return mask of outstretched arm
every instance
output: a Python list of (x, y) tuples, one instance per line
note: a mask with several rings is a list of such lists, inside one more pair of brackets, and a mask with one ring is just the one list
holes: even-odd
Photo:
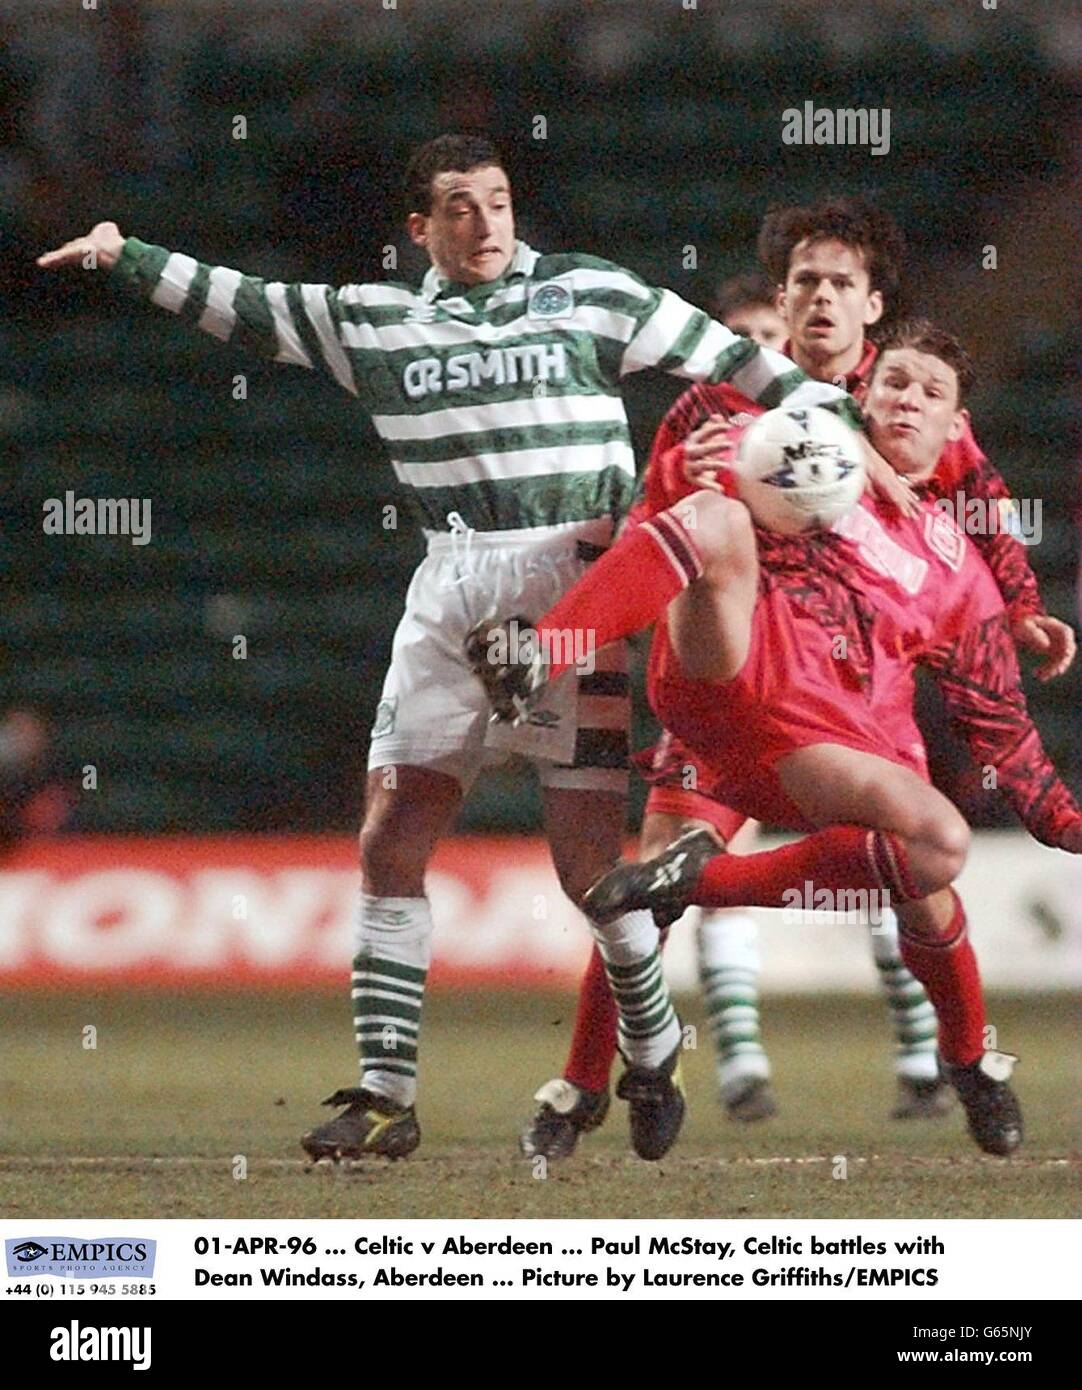
[(88, 235), (71, 240), (55, 250), (45, 253), (37, 258), (37, 265), (44, 269), (56, 269), (74, 266), (81, 266), (86, 269), (112, 269), (119, 259), (124, 247), (124, 239), (116, 223), (107, 221), (96, 224)]
[[(747, 426), (750, 401), (731, 385), (694, 383), (669, 409), (658, 428), (640, 488), (642, 499), (652, 512), (671, 504), (690, 492), (702, 487), (730, 492), (726, 479), (741, 435)], [(871, 489), (882, 499), (905, 514), (914, 515), (920, 508), (912, 489), (872, 447), (864, 434), (859, 435)]]
[(952, 726), (965, 739), (978, 765), (995, 768), (996, 783), (1033, 837), (1045, 844), (1082, 854), (1082, 811), (1052, 765), (1026, 707), (1008, 616), (1003, 609), (965, 627), (957, 638), (925, 654), (922, 659), (942, 692)]
[(863, 419), (855, 400), (833, 384), (810, 380), (786, 356), (741, 337), (667, 289), (653, 287), (628, 270), (601, 258), (579, 257), (578, 264), (591, 275), (581, 292), (581, 302), (591, 310), (598, 344), (598, 361), (603, 371), (614, 383), (628, 374), (653, 367), (694, 382), (729, 382), (744, 396), (768, 409), (783, 404), (811, 406), (822, 405), (842, 413), (858, 429)]
[(256, 352), (277, 361), (326, 371), (342, 387), (357, 395), (357, 386), (350, 357), (343, 344), (343, 328), (361, 340), (367, 319), (361, 302), (361, 286), (350, 286), (338, 291), (327, 285), (269, 282), (228, 268), (201, 263), (188, 256), (122, 236), (114, 222), (98, 223), (91, 232), (39, 257), (37, 263), (43, 270), (77, 266), (107, 270), (158, 306), (193, 319), (200, 328), (224, 341), (239, 341)]
[(825, 407), (841, 413), (856, 428), (860, 428), (863, 418), (858, 405), (846, 392), (831, 383), (811, 380), (784, 355), (738, 335), (668, 290), (652, 288), (623, 271), (640, 288), (637, 300), (631, 300), (635, 327), (620, 361), (620, 376), (652, 366), (692, 381), (713, 383), (728, 382), (745, 397), (769, 409), (780, 405)]

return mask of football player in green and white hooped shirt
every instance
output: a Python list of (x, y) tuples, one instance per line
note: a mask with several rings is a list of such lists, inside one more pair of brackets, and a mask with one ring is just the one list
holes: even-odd
[[(301, 1141), (311, 1158), (409, 1153), (420, 1140), (414, 1108), (418, 1030), (433, 927), (424, 888), (425, 867), (481, 765), (521, 750), (536, 763), (542, 784), (546, 832), (562, 886), (574, 902), (618, 858), (625, 814), (628, 685), (621, 652), (602, 652), (554, 690), (551, 705), (517, 733), (489, 724), (489, 702), (463, 657), (464, 637), (491, 612), (535, 614), (546, 610), (608, 541), (633, 496), (635, 467), (619, 382), (628, 373), (655, 367), (693, 381), (729, 381), (763, 404), (830, 404), (860, 419), (850, 400), (834, 386), (807, 380), (787, 358), (734, 335), (677, 297), (602, 259), (576, 254), (542, 255), (516, 239), (509, 182), (495, 148), (479, 136), (443, 136), (417, 149), (407, 169), (408, 234), (432, 261), (420, 288), (391, 283), (328, 285), (272, 283), (128, 237), (109, 221), (37, 261), (43, 268), (96, 263), (151, 303), (181, 315), (222, 340), (239, 340), (277, 361), (323, 370), (368, 408), (400, 480), (412, 489), (429, 548), (410, 585), (373, 731), (361, 849), (363, 879), (351, 989), (362, 1084), (328, 1098), (344, 1111)], [(604, 955), (625, 972), (641, 1001), (628, 1025), (626, 1086), (633, 1128), (680, 1125), (679, 1028), (660, 974), (657, 930), (649, 913), (637, 911), (597, 932)]]

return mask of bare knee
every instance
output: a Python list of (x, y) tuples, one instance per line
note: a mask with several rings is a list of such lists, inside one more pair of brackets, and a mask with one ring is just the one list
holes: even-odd
[(367, 819), (359, 837), (360, 860), (364, 890), (377, 896), (423, 896), (424, 871), (430, 850), (424, 837), (408, 833), (406, 827), (396, 827), (388, 818)]
[(451, 822), (461, 800), (461, 789), (452, 778), (423, 769), (401, 768), (394, 788), (384, 787), (375, 773), (369, 778), (367, 808), (359, 839), (360, 859), (364, 891), (379, 896), (423, 896), (424, 876), (428, 861), (440, 837)]
[(681, 834), (684, 827), (684, 820), (681, 816), (666, 812), (647, 812), (644, 818), (640, 834), (638, 857), (643, 862), (656, 856)]
[(719, 839), (719, 853), (723, 850), (724, 846), (717, 831), (709, 822), (667, 812), (650, 812), (645, 817), (641, 831), (638, 857), (642, 862), (657, 856), (682, 834), (692, 829), (705, 829)]
[(693, 541), (707, 576), (729, 573), (755, 556), (756, 550), (753, 525), (750, 513), (744, 504), (723, 494), (710, 490), (704, 490), (691, 495), (670, 509)]
[(970, 842), (970, 831), (965, 819), (950, 805), (939, 809), (931, 819), (926, 834), (935, 847), (944, 864), (944, 870), (949, 875), (940, 887), (946, 888), (960, 873), (967, 858)]
[(622, 793), (594, 790), (576, 790), (547, 787), (543, 792), (545, 829), (555, 870), (563, 892), (578, 907), (587, 890), (620, 859), (626, 821), (626, 795)]
[(586, 892), (609, 869), (613, 867), (615, 860), (599, 868), (595, 866), (587, 870), (565, 868), (556, 872), (563, 893), (577, 908), (581, 909)]
[(619, 848), (614, 844), (608, 853), (605, 848), (584, 843), (578, 852), (570, 852), (566, 846), (562, 846), (559, 852), (553, 851), (553, 864), (562, 890), (569, 900), (579, 908), (588, 889), (615, 864), (619, 857)]
[(920, 896), (938, 894), (948, 889), (961, 872), (968, 854), (970, 831), (964, 819), (948, 802), (924, 816), (911, 833), (903, 837), (907, 844), (910, 876)]

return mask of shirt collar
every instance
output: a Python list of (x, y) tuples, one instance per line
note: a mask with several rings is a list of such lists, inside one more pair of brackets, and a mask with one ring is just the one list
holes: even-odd
[[(862, 389), (866, 387), (878, 353), (878, 348), (870, 340), (865, 340), (863, 354), (853, 370), (846, 376), (846, 388), (851, 393), (858, 389)], [(791, 340), (786, 340), (779, 351), (792, 359), (792, 347)]]
[[(491, 289), (506, 283), (515, 278), (531, 275), (540, 255), (524, 242), (516, 240), (514, 251), (507, 270), (498, 280), (479, 286), (468, 287), (464, 292), (479, 288)], [(452, 289), (465, 289), (441, 277), (435, 266), (431, 266), (423, 278), (421, 288), (421, 297), (427, 303), (431, 304)]]

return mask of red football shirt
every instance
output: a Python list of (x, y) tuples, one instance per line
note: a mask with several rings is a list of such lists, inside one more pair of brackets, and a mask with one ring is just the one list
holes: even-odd
[(648, 669), (648, 694), (655, 713), (675, 739), (662, 740), (663, 763), (655, 768), (660, 781), (686, 746), (697, 769), (698, 791), (751, 817), (798, 829), (810, 829), (782, 789), (775, 768), (788, 753), (816, 743), (839, 743), (909, 767), (927, 778), (923, 742), (912, 715), (914, 664), (926, 665), (940, 685), (950, 718), (980, 764), (996, 768), (998, 785), (1033, 835), (1044, 842), (1077, 849), (1082, 845), (1082, 814), (1049, 760), (1027, 710), (1004, 604), (990, 572), (975, 546), (945, 513), (927, 500), (916, 517), (906, 519), (867, 496), (828, 531), (788, 538), (757, 528), (761, 578), (748, 657), (737, 678), (724, 684), (685, 678), (662, 621), (656, 625)]
[[(1005, 482), (978, 445), (967, 422), (963, 436), (945, 445), (934, 473), (918, 490), (929, 498), (950, 500), (957, 521), (966, 526), (966, 505), (976, 500), (984, 504), (971, 512), (980, 527), (969, 534), (991, 570), (1013, 623), (1027, 615), (1045, 612), (1025, 544), (1007, 529), (985, 526), (987, 519), (1000, 516), (995, 504), (1012, 496)], [(663, 419), (656, 434), (642, 484), (642, 500), (633, 507), (628, 519), (629, 525), (695, 490), (684, 478), (683, 440), (712, 415), (722, 415), (738, 423), (747, 423), (766, 408), (743, 396), (728, 383), (696, 383), (679, 397)], [(856, 368), (846, 378), (846, 388), (858, 401), (862, 401), (879, 351), (868, 341)], [(780, 350), (791, 357), (791, 342), (786, 342)]]

